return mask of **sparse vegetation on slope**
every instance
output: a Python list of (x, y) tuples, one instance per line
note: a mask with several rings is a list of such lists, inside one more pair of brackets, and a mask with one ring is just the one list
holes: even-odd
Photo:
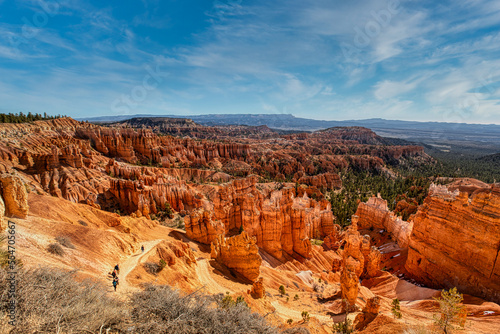
[(59, 236), (55, 238), (58, 243), (67, 248), (74, 249), (75, 249), (75, 247), (72, 242), (70, 237), (66, 236)]
[(47, 251), (54, 255), (63, 256), (65, 255), (65, 252), (59, 243), (52, 243), (47, 246)]
[[(83, 331), (98, 333), (100, 328), (116, 328), (127, 314), (126, 309), (120, 302), (109, 295), (106, 288), (98, 282), (87, 280), (79, 282), (75, 279), (75, 272), (67, 272), (52, 268), (38, 268), (29, 270), (20, 270), (16, 276), (17, 281), (16, 296), (16, 326), (12, 327), (5, 321), (0, 321), (1, 325), (0, 332), (13, 329), (9, 333), (33, 333), (37, 332), (64, 333), (79, 333)], [(8, 292), (8, 280), (9, 276), (5, 270), (0, 269), (0, 319), (7, 316), (9, 311), (8, 307), (10, 300)]]
[(394, 317), (395, 318), (399, 319), (403, 317), (402, 316), (399, 299), (397, 297), (395, 300), (394, 298), (391, 304), (391, 311)]
[(135, 333), (201, 333), (226, 334), (277, 333), (276, 329), (266, 322), (262, 316), (252, 312), (243, 302), (237, 302), (227, 307), (215, 307), (214, 298), (197, 293), (182, 296), (176, 291), (167, 286), (157, 286), (149, 285), (142, 291), (134, 294), (131, 299), (131, 319), (135, 326)]
[(222, 307), (218, 296), (206, 296), (196, 292), (188, 295), (183, 295), (167, 286), (147, 285), (143, 291), (132, 294), (130, 300), (124, 301), (114, 297), (110, 287), (105, 286), (98, 282), (89, 280), (80, 281), (75, 278), (76, 272), (68, 272), (57, 269), (40, 267), (35, 269), (21, 270), (17, 273), (16, 310), (16, 326), (12, 327), (6, 320), (9, 313), (9, 276), (6, 270), (0, 269), (0, 332), (21, 333), (47, 332), (54, 333), (104, 333), (108, 328), (114, 333), (172, 333), (257, 334), (278, 333), (279, 331), (258, 314), (252, 312), (241, 297), (234, 302)]

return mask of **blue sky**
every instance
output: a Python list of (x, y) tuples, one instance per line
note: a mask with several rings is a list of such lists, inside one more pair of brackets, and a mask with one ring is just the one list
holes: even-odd
[(290, 113), (299, 117), (333, 120), (380, 118), (409, 120), (500, 124), (500, 1), (365, 0), (361, 1), (313, 0), (140, 0), (136, 1), (22, 0), (0, 0), (0, 112), (33, 112), (68, 115), (74, 117), (127, 114), (160, 114), (191, 115), (213, 113)]

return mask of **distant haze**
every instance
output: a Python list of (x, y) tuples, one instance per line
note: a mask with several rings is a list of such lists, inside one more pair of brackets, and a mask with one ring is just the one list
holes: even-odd
[[(220, 126), (227, 125), (246, 125), (253, 126), (266, 125), (270, 128), (282, 130), (313, 131), (339, 126), (359, 126), (371, 129), (381, 136), (403, 139), (427, 145), (431, 148), (436, 148), (444, 151), (457, 152), (467, 152), (475, 154), (490, 154), (500, 152), (500, 125), (492, 125), (433, 122), (416, 122), (380, 119), (375, 119), (340, 121), (323, 121), (296, 117), (292, 115), (274, 114), (210, 114), (208, 115), (195, 115), (187, 117), (198, 123), (204, 125)], [(93, 118), (80, 118), (80, 120), (102, 123), (116, 122), (133, 118), (157, 117), (182, 118), (182, 116), (168, 115), (161, 116), (155, 115), (122, 115), (118, 116), (105, 116)]]

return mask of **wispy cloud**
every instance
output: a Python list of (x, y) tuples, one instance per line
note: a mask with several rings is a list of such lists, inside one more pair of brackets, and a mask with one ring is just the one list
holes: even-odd
[[(129, 111), (155, 113), (254, 112), (289, 112), (301, 116), (331, 119), (379, 117), (427, 120), (449, 119), (450, 110), (460, 110), (464, 121), (500, 121), (499, 93), (500, 67), (497, 56), (500, 48), (500, 2), (491, 0), (472, 0), (457, 2), (362, 0), (356, 2), (320, 0), (227, 0), (182, 2), (142, 1), (135, 4), (97, 5), (78, 0), (58, 0), (60, 10), (25, 43), (15, 46), (8, 40), (20, 35), (24, 24), (22, 18), (41, 10), (39, 1), (29, 0), (14, 4), (0, 0), (0, 11), (5, 19), (0, 24), (0, 96), (4, 109), (56, 110), (61, 113), (78, 115), (84, 113), (107, 114), (112, 102), (123, 95), (130, 95), (134, 87), (140, 87), (148, 72), (145, 68), (158, 66), (165, 75), (161, 83)], [(353, 53), (346, 57), (341, 45), (350, 45)]]
[(416, 82), (410, 82), (412, 83), (404, 82), (398, 82), (386, 80), (380, 82), (376, 85), (374, 94), (377, 99), (380, 100), (391, 98), (395, 97), (413, 90), (416, 86)]

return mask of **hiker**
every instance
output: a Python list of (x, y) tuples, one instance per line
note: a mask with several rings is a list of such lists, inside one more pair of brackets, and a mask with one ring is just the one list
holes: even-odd
[(117, 285), (119, 284), (119, 278), (116, 276), (113, 280), (112, 285), (113, 283), (114, 291), (116, 292)]
[(117, 263), (114, 268), (114, 270), (115, 270), (118, 275), (119, 273), (119, 266)]
[(141, 250), (142, 254), (144, 251), (144, 247), (145, 246), (141, 245)]
[(112, 275), (113, 279), (117, 277), (117, 273), (116, 270), (117, 269), (113, 270)]

